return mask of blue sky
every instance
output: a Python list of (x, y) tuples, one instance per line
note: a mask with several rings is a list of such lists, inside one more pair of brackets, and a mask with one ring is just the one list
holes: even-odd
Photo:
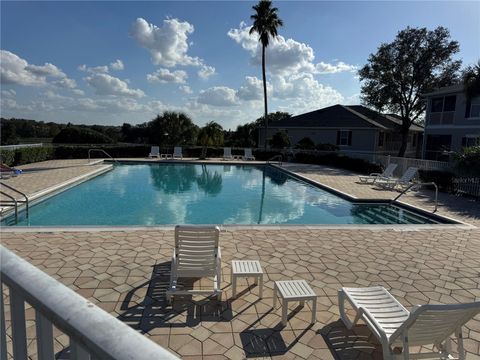
[[(242, 1), (148, 2), (109, 1), (103, 2), (35, 2), (1, 1), (1, 116), (6, 117), (20, 117), (48, 121), (95, 124), (143, 123), (165, 110), (184, 111), (200, 126), (214, 120), (227, 129), (252, 121), (263, 114), (263, 105), (259, 46), (255, 38), (248, 35), (253, 2)], [(378, 2), (276, 1), (284, 26), (279, 31), (280, 37), (270, 45), (267, 55), (269, 111), (286, 111), (297, 114), (337, 103), (359, 104), (360, 84), (356, 72), (381, 43), (392, 41), (397, 32), (408, 26), (434, 28), (440, 25), (450, 29), (452, 39), (459, 41), (461, 50), (457, 56), (467, 65), (475, 63), (480, 57), (480, 2), (434, 2)]]

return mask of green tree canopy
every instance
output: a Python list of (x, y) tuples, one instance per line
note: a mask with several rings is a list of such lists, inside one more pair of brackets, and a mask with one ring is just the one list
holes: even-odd
[(451, 85), (458, 80), (458, 74), (461, 64), (461, 60), (453, 60), (452, 56), (459, 51), (459, 43), (451, 40), (449, 30), (443, 27), (437, 27), (434, 31), (429, 31), (425, 28), (407, 28), (399, 32), (393, 42), (381, 44), (376, 53), (369, 56), (367, 64), (359, 70), (360, 79), (363, 83), (361, 89), (361, 99), (364, 104), (371, 106), (380, 111), (387, 111), (400, 115), (402, 120), (401, 132), (402, 136), (402, 144), (398, 155), (403, 156), (406, 149), (409, 128), (425, 111), (425, 102), (421, 95), (436, 88)]
[(224, 135), (223, 128), (218, 123), (211, 121), (213, 122), (208, 122), (205, 126), (200, 129), (197, 136), (197, 141), (199, 145), (206, 146), (222, 146), (224, 142)]
[(290, 146), (291, 143), (289, 138), (285, 131), (280, 131), (276, 133), (275, 133), (271, 139), (270, 142), (270, 146), (273, 148), (278, 149), (282, 149), (286, 147)]
[(480, 95), (480, 60), (478, 60), (477, 64), (473, 66), (469, 66), (463, 70), (462, 74), (463, 82), (465, 86), (465, 90), (468, 100), (475, 96)]
[(75, 126), (68, 126), (63, 129), (53, 138), (52, 143), (73, 144), (101, 144), (114, 143), (114, 140), (107, 136), (99, 132), (87, 128), (83, 128)]
[(190, 144), (194, 144), (198, 130), (198, 128), (186, 114), (179, 112), (174, 112), (166, 111), (161, 115), (159, 115), (147, 124), (147, 130), (150, 143), (171, 146), (178, 146)]

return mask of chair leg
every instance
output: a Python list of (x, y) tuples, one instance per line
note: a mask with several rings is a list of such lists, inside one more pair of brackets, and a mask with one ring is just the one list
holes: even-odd
[(345, 304), (346, 298), (345, 294), (343, 290), (339, 290), (338, 293), (338, 301), (340, 316), (343, 322), (348, 329), (352, 329), (354, 325), (350, 320), (347, 315), (345, 309)]
[(236, 296), (237, 279), (237, 277), (232, 274), (232, 297), (235, 298)]
[(285, 300), (282, 301), (282, 302), (282, 321), (281, 321), (283, 326), (286, 326), (287, 320), (287, 319), (288, 302)]
[(276, 284), (274, 284), (273, 295), (273, 308), (277, 307), (276, 306), (277, 300), (277, 289)]
[(312, 303), (312, 318), (311, 322), (313, 325), (316, 321), (316, 316), (317, 302), (317, 298), (315, 298), (317, 297), (313, 298)]
[(402, 336), (403, 350), (403, 356), (404, 360), (409, 360), (409, 349), (408, 336), (409, 335), (405, 334)]
[(457, 339), (457, 344), (459, 356), (459, 360), (465, 360), (465, 354), (463, 340), (463, 336), (461, 327), (459, 328), (458, 328), (455, 335), (456, 335)]
[(263, 275), (260, 275), (259, 278), (259, 298), (262, 299), (263, 297)]

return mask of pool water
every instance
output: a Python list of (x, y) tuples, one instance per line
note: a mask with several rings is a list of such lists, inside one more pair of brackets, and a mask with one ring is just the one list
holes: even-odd
[(2, 221), (3, 225), (37, 226), (112, 225), (216, 224), (427, 224), (435, 221), (398, 207), (386, 204), (360, 204), (351, 202), (292, 176), (271, 166), (185, 164), (172, 163), (168, 164), (126, 164), (116, 165), (113, 170), (80, 184), (31, 207), (28, 220), (24, 214), (16, 225), (12, 217)]

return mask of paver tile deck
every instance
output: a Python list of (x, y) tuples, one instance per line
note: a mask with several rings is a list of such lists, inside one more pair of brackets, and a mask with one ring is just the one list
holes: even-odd
[[(183, 358), (223, 359), (242, 359), (246, 357), (284, 359), (306, 358), (313, 359), (382, 359), (381, 349), (365, 326), (361, 325), (350, 331), (340, 322), (337, 301), (337, 290), (342, 287), (384, 286), (408, 309), (417, 304), (480, 301), (480, 228), (431, 228), (427, 230), (397, 227), (393, 229), (377, 228), (310, 228), (306, 227), (252, 228), (225, 228), (220, 237), (224, 274), (229, 274), (231, 259), (260, 259), (265, 275), (263, 299), (259, 299), (252, 279), (239, 279), (238, 299), (231, 300), (230, 276), (226, 276), (222, 284), (224, 294), (221, 302), (195, 297), (176, 300), (172, 306), (167, 305), (165, 295), (174, 240), (173, 230), (99, 230), (69, 231), (54, 230), (30, 232), (1, 230), (0, 235), (1, 244), (5, 246), (105, 310)], [(280, 305), (272, 309), (273, 281), (304, 278), (318, 295), (317, 323), (310, 327), (311, 310), (308, 303), (301, 309), (292, 304), (289, 313), (293, 313), (285, 327), (280, 327)], [(313, 179), (351, 194), (377, 193), (363, 185), (357, 185), (351, 173), (312, 167), (286, 164)], [(480, 316), (467, 323), (465, 334), (466, 359), (480, 359)], [(446, 214), (455, 214), (470, 223), (478, 224), (478, 203), (463, 213), (452, 208), (458, 198), (446, 197), (446, 206), (439, 211)], [(68, 338), (55, 330), (57, 352), (68, 347)], [(203, 280), (186, 279), (185, 286), (211, 286)], [(33, 311), (27, 311), (28, 334), (34, 334)], [(36, 359), (34, 338), (29, 338), (31, 358)], [(7, 333), (11, 325), (7, 321)]]

